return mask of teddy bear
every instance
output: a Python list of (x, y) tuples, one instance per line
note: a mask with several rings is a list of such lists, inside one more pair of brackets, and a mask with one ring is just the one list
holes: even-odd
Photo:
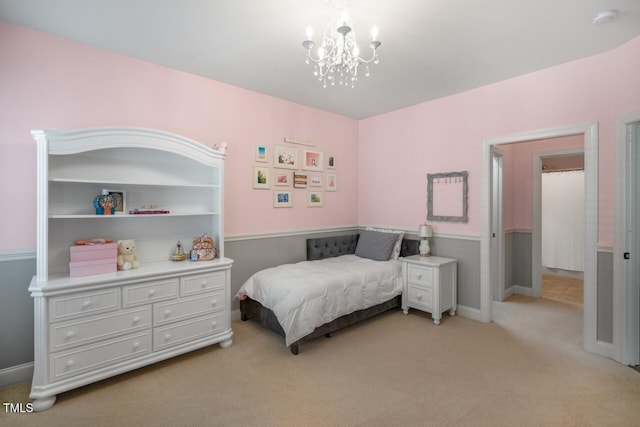
[(132, 239), (125, 240), (118, 240), (117, 243), (118, 251), (117, 262), (117, 266), (118, 270), (127, 270), (134, 269), (139, 267), (139, 262), (135, 252), (135, 241)]

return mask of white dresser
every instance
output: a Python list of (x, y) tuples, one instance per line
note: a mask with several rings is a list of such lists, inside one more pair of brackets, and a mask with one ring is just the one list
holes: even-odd
[[(34, 301), (34, 374), (31, 392), (34, 410), (41, 411), (53, 405), (59, 393), (216, 343), (225, 349), (232, 344), (230, 313), (230, 272), (233, 260), (224, 257), (223, 204), (224, 153), (183, 137), (159, 131), (135, 128), (109, 128), (69, 131), (34, 131), (38, 152), (37, 273), (29, 288)], [(71, 278), (69, 248), (75, 240), (94, 237), (135, 240), (140, 267), (129, 270)], [(209, 261), (170, 261), (179, 239), (189, 251), (192, 239), (206, 234), (214, 239), (218, 257)], [(115, 215), (96, 215), (92, 200), (104, 189), (115, 189), (125, 195), (127, 210)], [(148, 204), (156, 205), (170, 213), (139, 215), (128, 211)]]
[(457, 260), (449, 258), (434, 256), (425, 257), (418, 255), (403, 258), (403, 282), (402, 305), (403, 313), (408, 314), (409, 308), (415, 308), (432, 314), (433, 322), (438, 326), (443, 313), (448, 310), (451, 316), (455, 316), (456, 308), (457, 270)]

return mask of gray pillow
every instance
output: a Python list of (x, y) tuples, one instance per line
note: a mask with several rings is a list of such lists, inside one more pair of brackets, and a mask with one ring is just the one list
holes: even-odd
[(398, 236), (393, 233), (386, 233), (382, 232), (365, 230), (361, 232), (357, 245), (355, 253), (358, 256), (378, 261), (385, 261), (389, 260)]

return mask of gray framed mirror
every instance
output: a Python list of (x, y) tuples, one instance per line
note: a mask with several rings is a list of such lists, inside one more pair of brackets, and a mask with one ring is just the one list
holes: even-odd
[(455, 222), (467, 222), (467, 194), (468, 190), (467, 181), (468, 171), (452, 172), (445, 173), (427, 174), (427, 220), (432, 221)]

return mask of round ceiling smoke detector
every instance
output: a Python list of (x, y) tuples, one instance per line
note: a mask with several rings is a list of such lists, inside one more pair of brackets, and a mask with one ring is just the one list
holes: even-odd
[(595, 16), (592, 21), (593, 24), (604, 24), (612, 21), (616, 19), (617, 15), (617, 11), (615, 10), (607, 10), (609, 11), (604, 11)]

